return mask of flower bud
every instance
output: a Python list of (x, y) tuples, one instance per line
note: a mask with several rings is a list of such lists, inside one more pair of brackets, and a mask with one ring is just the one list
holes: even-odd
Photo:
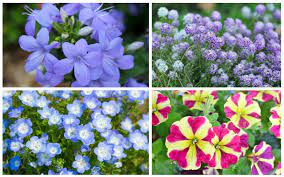
[(62, 33), (61, 36), (63, 39), (67, 39), (69, 36), (69, 34), (67, 33)]
[(81, 28), (78, 33), (80, 36), (86, 36), (92, 33), (93, 29), (92, 27), (86, 26), (82, 28)]
[(68, 17), (67, 13), (65, 12), (63, 8), (60, 8), (60, 15), (63, 22), (65, 23)]
[(144, 42), (136, 41), (132, 43), (127, 47), (127, 51), (135, 51), (139, 49), (144, 46)]

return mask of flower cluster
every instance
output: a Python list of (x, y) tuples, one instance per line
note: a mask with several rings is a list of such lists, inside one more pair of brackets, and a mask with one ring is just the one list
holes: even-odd
[[(3, 126), (3, 161), (5, 174), (105, 174), (126, 174), (130, 173), (143, 174), (147, 174), (148, 156), (148, 133), (149, 129), (148, 104), (148, 93), (142, 90), (128, 91), (97, 91), (87, 90), (84, 91), (5, 91), (3, 101), (3, 115), (4, 119)], [(138, 159), (134, 163), (131, 159)]]
[(281, 48), (280, 23), (281, 19), (280, 10), (273, 4), (267, 4), (267, 6), (260, 4), (255, 7), (254, 13), (247, 5), (242, 8), (242, 15), (237, 18), (223, 17), (219, 11), (213, 11), (210, 17), (190, 12), (184, 15), (179, 15), (176, 10), (169, 10), (162, 6), (158, 11), (158, 20), (154, 24), (154, 31), (152, 39), (153, 57), (153, 84), (157, 86), (201, 86), (205, 87), (212, 86), (225, 87), (279, 87), (281, 82)]
[[(124, 22), (122, 12), (116, 10), (111, 7), (103, 8), (103, 4), (93, 3), (73, 3), (64, 5), (48, 4), (43, 4), (41, 9), (33, 9), (26, 7), (28, 18), (25, 27), (26, 35), (19, 36), (19, 44), (22, 49), (31, 53), (28, 57), (25, 66), (25, 71), (28, 72), (36, 71), (36, 81), (43, 86), (56, 86), (64, 81), (67, 82), (72, 82), (71, 86), (78, 87), (120, 87), (120, 70), (128, 70), (134, 67), (134, 56), (125, 54), (125, 49), (123, 45), (123, 40), (121, 36), (124, 30)], [(129, 49), (134, 51), (142, 46), (140, 41), (138, 46), (135, 44), (131, 45)], [(36, 30), (36, 25), (40, 25), (40, 31)], [(126, 86), (138, 86), (138, 84), (131, 85), (126, 84)]]

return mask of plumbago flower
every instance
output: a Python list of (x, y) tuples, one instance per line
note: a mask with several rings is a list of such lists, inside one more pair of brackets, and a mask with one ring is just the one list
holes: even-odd
[[(131, 70), (134, 66), (134, 56), (125, 54), (126, 51), (123, 45), (123, 40), (121, 36), (124, 30), (123, 17), (123, 13), (112, 8), (114, 7), (102, 8), (104, 4), (94, 3), (76, 3), (63, 5), (57, 4), (43, 4), (41, 9), (32, 9), (26, 6), (28, 18), (25, 28), (26, 35), (19, 36), (19, 44), (22, 49), (28, 52), (32, 52), (27, 59), (25, 66), (25, 71), (28, 72), (36, 71), (36, 81), (43, 86), (56, 86), (63, 82), (68, 82), (75, 87), (120, 87), (121, 70)], [(147, 86), (142, 83), (138, 83), (134, 78), (128, 77), (133, 84), (129, 84), (127, 80), (122, 82), (127, 86), (133, 87), (142, 86)], [(40, 25), (40, 31), (36, 30), (36, 25)], [(134, 53), (141, 47), (128, 52)]]
[(183, 104), (189, 108), (191, 110), (195, 110), (193, 109), (199, 110), (203, 110), (202, 104), (203, 106), (206, 102), (211, 100), (210, 104), (214, 104), (213, 105), (218, 101), (218, 96), (216, 91), (201, 91), (193, 90), (189, 90), (184, 93), (182, 98), (183, 100)]
[(169, 98), (157, 91), (153, 91), (152, 94), (153, 94), (152, 97), (152, 125), (155, 126), (161, 123), (166, 121), (168, 118), (168, 114), (170, 113), (171, 107)]
[(254, 175), (267, 175), (271, 173), (273, 171), (274, 167), (274, 157), (272, 153), (272, 148), (270, 145), (266, 144), (267, 143), (263, 141), (259, 143), (261, 144), (256, 145), (253, 150), (251, 155), (249, 156), (252, 163), (251, 166), (253, 176)]
[[(6, 174), (78, 174), (111, 174), (109, 170), (111, 168), (120, 174), (148, 174), (148, 155), (149, 145), (148, 141), (149, 133), (148, 100), (149, 100), (147, 91), (142, 90), (128, 91), (96, 90), (86, 91), (43, 91), (20, 91), (4, 93), (3, 100), (9, 100), (9, 105), (3, 113), (3, 173)], [(139, 167), (144, 165), (144, 169)], [(137, 160), (133, 163), (133, 159)]]
[(227, 119), (228, 117), (234, 125), (239, 128), (249, 128), (254, 125), (260, 123), (260, 118), (261, 111), (259, 106), (257, 102), (253, 101), (251, 95), (247, 95), (241, 92), (235, 94), (227, 99), (227, 101), (224, 106), (224, 111), (226, 115)]
[(195, 117), (196, 118), (189, 116), (185, 117), (178, 121), (173, 123), (170, 129), (170, 134), (166, 138), (167, 156), (172, 160), (177, 161), (179, 166), (183, 169), (188, 170), (192, 170), (199, 169), (201, 165), (201, 162), (207, 163), (213, 157), (215, 148), (211, 141), (214, 136), (214, 134), (211, 128), (212, 126), (206, 117), (201, 116)]

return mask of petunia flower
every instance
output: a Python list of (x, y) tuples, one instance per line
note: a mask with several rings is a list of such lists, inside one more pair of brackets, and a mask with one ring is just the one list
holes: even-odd
[(261, 122), (260, 118), (261, 111), (259, 106), (257, 102), (253, 101), (251, 95), (247, 95), (241, 92), (235, 94), (227, 99), (227, 101), (224, 106), (224, 111), (226, 115), (227, 119), (228, 117), (234, 125), (239, 128), (249, 128), (254, 125)]
[(202, 162), (206, 163), (212, 158), (215, 151), (214, 145), (211, 143), (211, 139), (215, 136), (211, 128), (212, 126), (207, 118), (202, 116), (195, 117), (187, 116), (176, 122), (174, 122), (170, 128), (170, 134), (166, 138), (167, 156), (172, 160), (177, 161), (180, 167), (185, 170), (195, 170), (200, 168)]
[(248, 156), (251, 161), (251, 170), (253, 175), (267, 175), (269, 174), (273, 171), (274, 167), (274, 157), (272, 151), (272, 147), (269, 145), (265, 143), (267, 142), (262, 141), (262, 142), (254, 147), (251, 155)]
[(36, 69), (43, 63), (47, 71), (52, 70), (54, 60), (57, 60), (50, 52), (52, 49), (57, 47), (61, 44), (58, 42), (51, 42), (49, 45), (49, 32), (46, 28), (42, 28), (38, 33), (36, 38), (32, 37), (34, 36), (22, 35), (19, 39), (19, 44), (22, 49), (29, 52), (33, 52), (34, 53), (30, 54), (25, 65), (25, 70), (26, 72), (30, 72)]
[(279, 162), (277, 166), (277, 168), (275, 172), (276, 175), (281, 175), (281, 162)]
[(160, 123), (165, 122), (168, 118), (168, 114), (170, 113), (171, 107), (169, 98), (166, 96), (157, 91), (153, 91), (152, 100), (152, 125), (155, 126), (159, 125)]
[(215, 134), (214, 138), (211, 141), (213, 144), (215, 148), (215, 152), (212, 159), (208, 162), (208, 165), (216, 169), (220, 169), (229, 168), (229, 165), (237, 163), (241, 154), (240, 137), (233, 131), (226, 128), (226, 124), (222, 124), (222, 125), (214, 127), (212, 129)]
[(276, 95), (280, 92), (279, 91), (273, 90), (267, 90), (265, 91), (249, 91), (249, 93), (253, 98), (254, 99), (255, 99), (262, 102), (267, 102), (274, 99), (274, 98), (278, 96)]
[(281, 121), (282, 117), (281, 110), (280, 104), (279, 106), (272, 107), (270, 111), (271, 115), (269, 119), (272, 124), (270, 128), (270, 130), (274, 135), (275, 137), (280, 138), (281, 138)]
[(202, 110), (202, 104), (203, 106), (210, 97), (214, 98), (213, 99), (213, 102), (210, 104), (214, 104), (217, 102), (218, 98), (217, 92), (215, 91), (207, 91), (191, 90), (187, 90), (183, 95), (183, 104), (189, 108), (191, 110)]

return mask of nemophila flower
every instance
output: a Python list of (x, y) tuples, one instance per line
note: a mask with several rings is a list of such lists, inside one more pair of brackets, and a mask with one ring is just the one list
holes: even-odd
[(148, 140), (147, 136), (146, 136), (138, 130), (136, 130), (132, 132), (129, 135), (129, 141), (133, 144), (133, 148), (136, 150), (148, 150)]
[(60, 125), (62, 122), (62, 116), (57, 110), (53, 110), (51, 114), (48, 118), (48, 124), (51, 125)]
[(22, 147), (23, 149), (24, 145), (22, 141), (17, 139), (11, 139), (9, 142), (8, 146), (8, 150), (15, 152), (18, 152)]
[(24, 109), (24, 108), (20, 106), (21, 107), (11, 109), (9, 113), (8, 114), (9, 117), (12, 118), (16, 118), (20, 117), (21, 114)]
[(15, 124), (10, 125), (9, 130), (10, 128), (10, 135), (13, 136), (17, 135), (21, 138), (23, 138), (32, 134), (33, 130), (32, 127), (32, 123), (30, 119), (25, 119), (19, 118), (21, 119), (17, 119), (14, 123)]
[(63, 126), (72, 125), (79, 125), (80, 124), (80, 120), (79, 119), (78, 120), (76, 116), (72, 115), (62, 115), (62, 120)]
[(3, 108), (3, 113), (6, 113), (10, 108), (12, 104), (12, 99), (10, 98), (3, 98), (3, 106), (2, 110)]
[(113, 154), (112, 155), (118, 159), (125, 158), (127, 156), (124, 152), (124, 149), (122, 145), (118, 146), (114, 146), (113, 149)]
[(41, 115), (41, 119), (48, 119), (52, 114), (54, 110), (54, 108), (44, 107), (43, 106), (42, 110), (38, 110), (37, 112)]
[(260, 123), (260, 118), (261, 111), (259, 106), (257, 102), (253, 101), (252, 96), (244, 94), (245, 93), (240, 92), (235, 94), (227, 99), (227, 101), (224, 106), (224, 111), (226, 115), (226, 117), (230, 119), (235, 126), (239, 128), (249, 128), (254, 125)]
[(168, 118), (168, 114), (170, 113), (171, 107), (169, 98), (166, 96), (157, 91), (153, 91), (152, 94), (152, 125), (155, 126), (159, 125), (160, 123), (165, 122)]
[(99, 98), (109, 98), (111, 96), (111, 92), (107, 90), (97, 90), (93, 92), (95, 93), (94, 94)]
[(90, 96), (94, 95), (94, 91), (92, 90), (82, 90), (81, 93), (82, 96)]
[(280, 92), (272, 90), (267, 90), (265, 91), (249, 91), (249, 94), (255, 99), (262, 102), (267, 102), (274, 99), (277, 95)]
[(36, 101), (38, 97), (38, 93), (37, 95), (36, 91), (23, 91), (19, 97), (18, 97), (22, 102), (25, 105), (33, 107), (34, 106)]
[(128, 117), (126, 117), (120, 124), (120, 125), (123, 130), (125, 130), (129, 132), (133, 131), (134, 125), (132, 123), (131, 119)]
[(83, 173), (88, 170), (90, 169), (89, 157), (88, 156), (76, 155), (75, 160), (72, 164), (72, 167), (78, 170), (76, 171), (79, 173)]
[(13, 171), (18, 171), (18, 170), (22, 163), (20, 157), (18, 156), (14, 156), (14, 157), (10, 159), (9, 164), (9, 169)]
[(35, 104), (37, 104), (35, 105), (41, 108), (46, 107), (47, 107), (51, 101), (46, 99), (46, 97), (44, 96), (42, 96), (37, 99)]
[(222, 124), (222, 125), (214, 127), (212, 129), (215, 134), (214, 138), (211, 141), (215, 148), (215, 152), (212, 158), (208, 163), (209, 166), (215, 168), (215, 169), (219, 169), (230, 168), (228, 167), (232, 164), (236, 164), (238, 162), (240, 154), (241, 154), (240, 137), (233, 131), (226, 128), (226, 124)]
[(94, 175), (101, 175), (103, 174), (99, 171), (101, 170), (100, 167), (96, 166), (94, 166), (91, 170), (91, 174)]
[(83, 113), (84, 109), (84, 105), (79, 102), (81, 101), (77, 100), (73, 100), (75, 101), (71, 104), (68, 104), (67, 107), (68, 112), (69, 110), (69, 114), (72, 114), (78, 117), (81, 117)]
[(26, 147), (28, 148), (34, 153), (36, 154), (40, 152), (45, 152), (46, 150), (46, 142), (44, 138), (38, 138), (37, 136), (33, 136), (33, 138), (32, 136), (28, 142), (27, 140)]
[(249, 157), (251, 161), (251, 170), (253, 175), (267, 175), (271, 173), (273, 171), (274, 167), (274, 157), (272, 152), (272, 148), (270, 145), (263, 141), (261, 141), (259, 145), (254, 146), (252, 153)]
[(40, 166), (50, 166), (52, 162), (52, 158), (51, 155), (45, 152), (41, 152), (36, 155), (38, 160), (37, 159), (37, 164)]
[(172, 160), (177, 161), (179, 166), (183, 169), (188, 170), (192, 170), (199, 169), (201, 165), (201, 162), (207, 163), (213, 157), (215, 150), (214, 146), (211, 142), (211, 139), (215, 136), (211, 128), (212, 126), (206, 117), (200, 116), (196, 117), (192, 117), (188, 116), (189, 117), (185, 117), (178, 121), (173, 123), (170, 129), (170, 134), (166, 138), (167, 156)]
[(96, 148), (94, 149), (94, 153), (96, 154), (99, 161), (101, 162), (105, 161), (110, 160), (112, 155), (114, 151), (113, 150), (113, 145), (111, 145), (105, 142), (100, 142)]
[(51, 157), (55, 157), (57, 155), (61, 153), (61, 151), (60, 144), (58, 143), (48, 143), (46, 146), (46, 151)]
[(113, 100), (112, 100), (108, 102), (103, 102), (102, 105), (102, 112), (106, 115), (114, 116), (120, 112), (120, 106)]
[(66, 139), (69, 139), (74, 142), (77, 142), (78, 138), (78, 126), (76, 125), (66, 125), (68, 126), (64, 126), (65, 131), (64, 136)]
[(214, 105), (217, 101), (218, 100), (218, 96), (216, 91), (205, 91), (189, 90), (184, 93), (182, 98), (183, 100), (183, 104), (189, 108), (191, 110), (195, 110), (193, 109), (199, 110), (203, 110), (203, 108), (202, 106), (207, 102)]
[(78, 130), (77, 128), (78, 133), (77, 136), (78, 134), (78, 139), (81, 140), (84, 145), (89, 145), (94, 144), (95, 141), (94, 134), (92, 131), (92, 129), (90, 125), (88, 124), (87, 124), (83, 126), (82, 125), (78, 126)]
[(280, 138), (281, 138), (281, 121), (282, 117), (281, 110), (280, 106), (276, 106), (272, 108), (271, 109), (270, 111), (271, 115), (269, 119), (272, 124), (270, 128), (270, 130), (274, 135), (275, 137)]
[(106, 138), (108, 144), (118, 145), (123, 144), (124, 138), (118, 131), (112, 131)]
[(49, 43), (49, 33), (48, 29), (44, 28), (42, 28), (38, 33), (36, 39), (32, 36), (30, 36), (24, 35), (19, 38), (19, 44), (22, 49), (29, 52), (33, 52), (28, 58), (26, 63), (25, 66), (25, 70), (26, 72), (30, 72), (36, 69), (43, 63), (47, 70), (51, 69), (52, 67), (51, 62), (52, 64), (54, 60), (59, 60), (49, 52), (54, 48), (58, 47), (60, 43), (58, 42), (52, 42), (51, 44), (47, 44)]
[(101, 104), (101, 103), (98, 99), (93, 96), (85, 96), (84, 99), (84, 103), (86, 104), (87, 108), (91, 109), (92, 110), (100, 106)]
[(147, 133), (149, 130), (149, 116), (147, 114), (143, 114), (142, 119), (138, 121), (138, 125), (140, 126), (140, 131), (144, 133)]
[(141, 90), (129, 90), (131, 91), (127, 91), (128, 99), (131, 101), (140, 101), (144, 100), (144, 97), (145, 91)]
[(105, 132), (105, 131), (110, 129), (112, 128), (111, 119), (108, 117), (104, 115), (101, 115), (101, 114), (93, 118), (92, 124), (95, 129), (99, 132)]

